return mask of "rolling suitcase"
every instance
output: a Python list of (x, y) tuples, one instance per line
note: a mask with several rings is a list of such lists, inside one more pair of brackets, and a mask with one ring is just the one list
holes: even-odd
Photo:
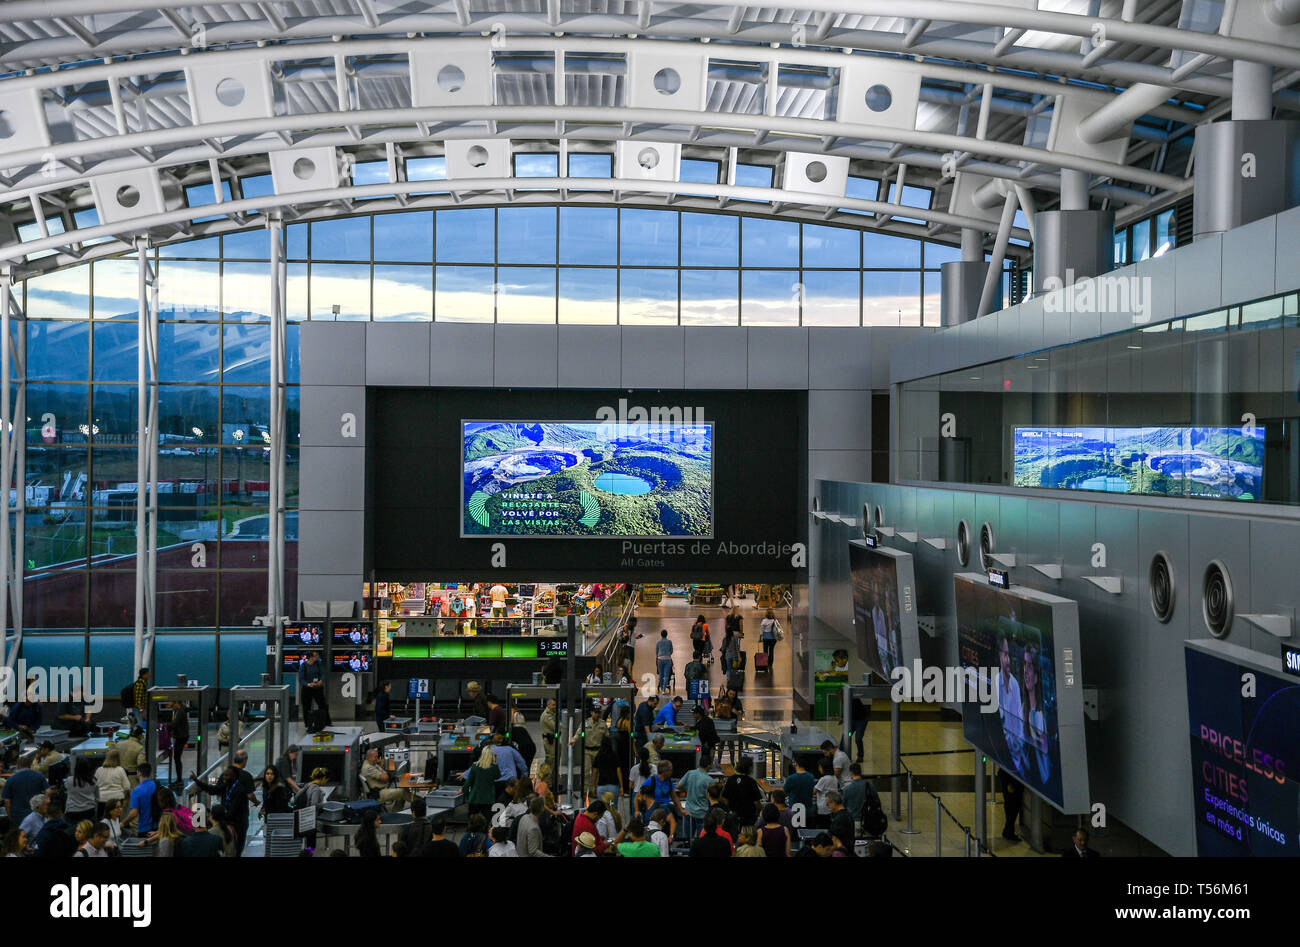
[(755, 673), (766, 673), (770, 672), (770, 665), (768, 653), (763, 652), (758, 652), (755, 656)]

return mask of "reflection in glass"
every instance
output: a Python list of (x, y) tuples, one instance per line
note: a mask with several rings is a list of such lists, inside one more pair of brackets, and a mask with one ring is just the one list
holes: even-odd
[(736, 270), (683, 270), (681, 274), (681, 324), (686, 325), (737, 325), (739, 321), (738, 279)]
[(247, 383), (270, 382), (271, 340), (270, 325), (264, 324), (228, 324), (223, 327), (223, 363), (222, 380), (226, 383)]
[(520, 263), (553, 264), (556, 260), (556, 209), (551, 207), (503, 207), (498, 210), (498, 263)]
[(742, 298), (741, 311), (742, 322), (747, 325), (798, 325), (800, 316), (799, 298), (800, 294), (798, 270), (759, 271), (755, 270), (744, 270), (741, 275)]
[(225, 262), (222, 273), (222, 308), (225, 320), (244, 321), (268, 320), (271, 308), (271, 268), (269, 263), (247, 262)]
[(469, 208), (453, 210), (439, 210), (436, 215), (435, 230), (437, 254), (436, 258), (439, 263), (492, 263), (495, 255), (495, 211), (491, 208)]
[(89, 370), (90, 330), (89, 322), (43, 321), (29, 319), (26, 324), (27, 340), (27, 377), (55, 381), (87, 379)]
[(433, 258), (433, 213), (429, 211), (410, 212), (376, 215), (374, 219), (374, 259), (378, 261), (431, 263)]
[(920, 325), (920, 273), (866, 272), (862, 273), (862, 300), (863, 314), (862, 321), (864, 325)]
[[(28, 444), (85, 444), (88, 432), (89, 390), (86, 384), (52, 384), (29, 382), (27, 386), (27, 416), (26, 427)], [(30, 474), (32, 451), (28, 449), (28, 470)]]
[(94, 443), (99, 444), (133, 444), (136, 440), (138, 429), (138, 389), (132, 384), (96, 384), (93, 389), (93, 407)]
[(371, 259), (370, 232), (371, 218), (366, 216), (347, 218), (336, 218), (311, 222), (311, 254), (313, 260), (367, 260)]
[[(98, 260), (93, 263), (93, 313), (95, 319), (136, 319), (138, 315), (138, 262), (132, 257)], [(212, 303), (215, 307), (215, 289)]]
[(859, 306), (860, 296), (859, 271), (827, 271), (805, 270), (803, 274), (804, 292), (802, 324), (806, 325), (841, 326), (858, 325), (860, 321)]
[(683, 212), (681, 216), (682, 266), (737, 266), (739, 253), (739, 218), (714, 214)]
[(554, 323), (556, 319), (556, 271), (548, 267), (510, 267), (502, 266), (497, 269), (497, 321), (502, 322), (533, 323)]
[(803, 259), (805, 267), (834, 268), (859, 268), (861, 259), (860, 248), (861, 239), (859, 231), (849, 228), (802, 224)]
[[(213, 261), (160, 260), (158, 264), (158, 314), (160, 319), (217, 320), (220, 316), (220, 263)], [(96, 269), (96, 298), (100, 296), (99, 273)], [(133, 274), (132, 296), (138, 283), (138, 274)], [(138, 316), (138, 304), (130, 308), (132, 317)]]
[(164, 382), (188, 382), (211, 383), (217, 381), (220, 368), (220, 326), (207, 323), (164, 323), (158, 327), (158, 361), (159, 379)]
[(368, 321), (370, 316), (370, 264), (328, 264), (312, 263), (311, 268), (311, 319), (318, 321)]
[(374, 264), (373, 304), (375, 321), (391, 320), (404, 321), (430, 321), (432, 317), (433, 295), (433, 268), (427, 265)]
[(676, 265), (678, 261), (678, 216), (675, 212), (627, 208), (620, 210), (620, 248), (622, 264), (638, 266)]
[[(219, 388), (215, 386), (196, 386), (164, 385), (159, 388), (159, 422), (160, 445), (171, 438), (183, 441), (191, 441), (195, 438), (194, 431), (196, 427), (206, 433), (217, 430)], [(269, 397), (264, 393), (263, 398)]]
[(563, 268), (559, 269), (558, 283), (559, 299), (558, 321), (562, 323), (589, 324), (613, 324), (617, 322), (618, 272), (615, 268)]
[(495, 277), (493, 266), (437, 266), (436, 271), (434, 317), (436, 321), (473, 322), (492, 322), (494, 318), (494, 302), (493, 285)]
[(88, 319), (90, 310), (89, 285), (89, 265), (71, 267), (28, 279), (26, 283), (26, 316), (30, 319)]
[(676, 324), (678, 320), (677, 291), (677, 270), (623, 269), (621, 273), (619, 315), (619, 321), (623, 324)]
[(616, 264), (618, 260), (618, 210), (614, 208), (560, 207), (559, 212), (559, 246), (560, 262), (570, 264)]
[(774, 267), (798, 265), (800, 257), (799, 234), (798, 222), (747, 217), (742, 219), (742, 252), (741, 265), (748, 267)]

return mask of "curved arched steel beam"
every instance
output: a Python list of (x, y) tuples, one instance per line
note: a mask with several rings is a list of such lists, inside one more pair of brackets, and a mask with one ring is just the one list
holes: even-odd
[[(92, 156), (261, 133), (308, 132), (322, 127), (339, 128), (455, 120), (526, 124), (583, 122), (735, 128), (739, 124), (748, 130), (799, 135), (818, 141), (829, 136), (909, 145), (941, 152), (968, 153), (1035, 165), (1074, 169), (1164, 190), (1176, 190), (1186, 183), (1182, 178), (1121, 164), (1009, 143), (943, 133), (824, 120), (657, 109), (520, 105), (481, 107), (474, 106), (356, 110), (273, 117), (184, 126), (96, 138), (18, 150), (0, 158), (6, 167), (44, 166), (51, 160), (81, 162)], [(509, 138), (509, 131), (493, 135), (486, 131), (482, 137)], [(310, 138), (294, 145), (307, 147)], [(214, 150), (209, 157), (221, 157)]]
[[(452, 192), (497, 192), (525, 186), (534, 188), (544, 181), (547, 190), (592, 190), (674, 195), (684, 188), (699, 192), (701, 185), (689, 182), (664, 182), (593, 178), (509, 178), (384, 183), (259, 197), (187, 207), (108, 224), (102, 224), (0, 247), (0, 261), (16, 261), (32, 254), (101, 238), (144, 233), (154, 228), (186, 223), (197, 218), (225, 215), (259, 213), (300, 204), (318, 204), (394, 194), (411, 194), (433, 190)], [(850, 209), (878, 214), (897, 214), (956, 229), (988, 229), (988, 221), (925, 208), (918, 208), (887, 202), (733, 185), (715, 185), (717, 196), (733, 200), (770, 202)], [(1017, 228), (1012, 235), (1027, 240), (1028, 232)]]

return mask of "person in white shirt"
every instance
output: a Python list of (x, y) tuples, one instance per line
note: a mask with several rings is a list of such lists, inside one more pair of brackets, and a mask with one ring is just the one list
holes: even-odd
[(519, 857), (515, 844), (508, 840), (508, 828), (504, 826), (494, 826), (491, 831), (491, 836), (494, 844), (489, 848), (487, 853), (488, 857)]
[(73, 857), (108, 857), (108, 853), (105, 847), (109, 839), (110, 829), (108, 825), (103, 822), (99, 822), (94, 825), (91, 836), (78, 848)]
[(669, 857), (670, 840), (664, 826), (667, 819), (667, 811), (662, 808), (657, 808), (651, 813), (651, 817), (645, 828), (645, 839), (656, 844), (659, 848), (661, 857)]
[(498, 583), (492, 586), (490, 590), (491, 610), (492, 617), (497, 618), (506, 617), (508, 591), (505, 586)]
[(820, 745), (825, 757), (831, 760), (833, 774), (839, 783), (838, 787), (831, 788), (841, 788), (845, 786), (852, 780), (851, 768), (851, 760), (848, 754), (840, 747), (833, 743), (833, 741), (827, 740)]
[(1011, 672), (1010, 640), (1004, 636), (999, 642), (999, 659), (1000, 671), (997, 681), (998, 707), (1009, 755), (1008, 767), (1022, 773), (1025, 768), (1023, 759), (1024, 725), (1020, 684)]
[(834, 774), (832, 760), (824, 757), (820, 762), (821, 775), (814, 786), (814, 796), (816, 812), (815, 828), (828, 828), (830, 823), (830, 810), (828, 792), (840, 790), (839, 782)]

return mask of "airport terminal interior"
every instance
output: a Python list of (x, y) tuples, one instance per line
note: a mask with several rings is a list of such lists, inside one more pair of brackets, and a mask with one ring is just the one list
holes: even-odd
[(0, 857), (579, 857), (1203, 858), (1300, 856), (1300, 0), (693, 0), (292, 0), (215, 4), (147, 0), (8, 0), (0, 5), (0, 473), (9, 501), (0, 541)]

